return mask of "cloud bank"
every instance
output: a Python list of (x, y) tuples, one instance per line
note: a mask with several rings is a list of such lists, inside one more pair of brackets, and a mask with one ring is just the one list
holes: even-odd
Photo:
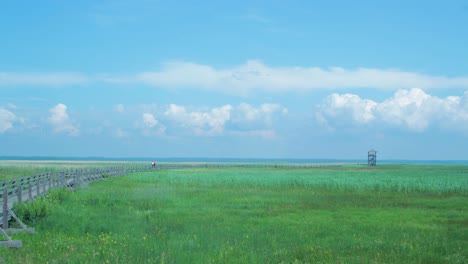
[(468, 88), (468, 76), (451, 77), (443, 76), (437, 76), (395, 69), (364, 68), (348, 69), (337, 67), (329, 68), (294, 66), (273, 67), (256, 60), (250, 60), (241, 65), (224, 68), (219, 68), (209, 65), (192, 62), (179, 61), (163, 63), (160, 69), (155, 71), (147, 71), (122, 75), (103, 73), (88, 75), (80, 73), (24, 73), (0, 72), (0, 86), (61, 86), (99, 83), (116, 84), (142, 84), (159, 88), (204, 90), (239, 95), (243, 95), (258, 91), (269, 92), (294, 92), (311, 91), (319, 89), (335, 89), (358, 88), (386, 89), (390, 90), (407, 89), (418, 87), (425, 89), (438, 88)]
[(468, 88), (468, 77), (457, 77), (453, 78), (441, 76), (434, 76), (411, 72), (407, 72), (394, 69), (378, 69), (368, 68), (346, 69), (338, 67), (327, 69), (316, 67), (270, 67), (257, 60), (251, 60), (240, 66), (224, 69), (218, 69), (211, 66), (189, 62), (173, 62), (164, 64), (160, 71), (146, 72), (135, 75), (136, 80), (153, 86), (164, 87), (198, 88), (212, 90), (223, 90), (233, 93), (248, 93), (256, 90), (280, 92), (297, 91), (306, 91), (318, 89), (361, 88), (394, 89), (421, 87), (426, 89), (433, 88)]
[(352, 122), (352, 123), (360, 125), (375, 123), (382, 123), (396, 127), (403, 127), (413, 131), (420, 132), (424, 131), (433, 125), (439, 125), (468, 132), (468, 92), (465, 92), (463, 96), (450, 96), (445, 98), (441, 98), (428, 94), (421, 89), (416, 88), (408, 90), (398, 90), (392, 97), (387, 99), (382, 102), (377, 102), (367, 99), (362, 99), (358, 95), (350, 94), (339, 94), (335, 93), (327, 97), (319, 107), (316, 117), (319, 122), (326, 125)]

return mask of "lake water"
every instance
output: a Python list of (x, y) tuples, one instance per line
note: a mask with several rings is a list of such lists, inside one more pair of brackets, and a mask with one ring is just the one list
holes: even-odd
[[(63, 161), (121, 161), (140, 162), (145, 161), (152, 162), (150, 161), (165, 162), (208, 162), (231, 163), (300, 163), (316, 163), (320, 164), (333, 163), (347, 163), (356, 164), (358, 163), (363, 164), (367, 163), (367, 159), (279, 159), (245, 158), (170, 158), (158, 157), (160, 158), (136, 157), (119, 158), (99, 157), (35, 157), (9, 156), (2, 156), (0, 160), (40, 160)], [(468, 165), (468, 160), (381, 160), (377, 159), (377, 164), (415, 164), (438, 165)]]

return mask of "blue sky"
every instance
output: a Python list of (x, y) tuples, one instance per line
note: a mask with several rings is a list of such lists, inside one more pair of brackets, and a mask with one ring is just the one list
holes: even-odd
[(20, 1), (0, 1), (0, 156), (201, 157), (366, 159), (368, 148), (377, 149), (381, 159), (468, 159), (468, 3), (464, 1), (198, 1)]

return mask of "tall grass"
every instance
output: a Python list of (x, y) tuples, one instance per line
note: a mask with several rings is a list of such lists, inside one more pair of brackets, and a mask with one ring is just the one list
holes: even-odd
[(267, 186), (302, 186), (328, 188), (326, 189), (387, 191), (394, 192), (405, 192), (468, 193), (468, 166), (417, 166), (411, 165), (405, 166), (388, 165), (376, 167), (364, 167), (352, 166), (340, 168), (287, 169), (264, 168), (243, 170), (240, 174), (238, 168), (216, 169), (198, 169), (182, 171), (176, 174), (167, 174), (171, 177), (161, 177), (161, 181), (186, 184), (192, 183), (200, 183), (212, 185), (244, 185)]
[[(87, 188), (65, 195), (50, 195), (51, 203), (47, 216), (34, 222), (36, 235), (15, 235), (15, 239), (23, 239), (23, 249), (0, 249), (0, 255), (6, 263), (391, 263), (466, 263), (468, 259), (468, 209), (466, 185), (461, 188), (451, 188), (452, 184), (465, 184), (467, 175), (465, 168), (429, 167), (391, 167), (385, 168), (307, 169), (285, 170), (263, 169), (200, 169), (142, 172), (91, 184)], [(397, 186), (395, 180), (411, 177)]]

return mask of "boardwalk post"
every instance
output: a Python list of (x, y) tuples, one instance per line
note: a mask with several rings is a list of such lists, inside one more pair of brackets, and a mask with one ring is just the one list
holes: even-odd
[(30, 181), (30, 178), (28, 178), (28, 192), (29, 200), (32, 200), (32, 185)]
[(4, 186), (3, 193), (3, 224), (3, 229), (8, 229), (8, 190), (6, 186)]
[(75, 170), (73, 173), (72, 171), (73, 175), (73, 187), (76, 187), (77, 185), (77, 179), (76, 175), (77, 177), (76, 173), (77, 174)]
[[(39, 183), (40, 183), (39, 187), (40, 191), (40, 193), (44, 193), (46, 189), (46, 182), (43, 180), (44, 176), (45, 175), (41, 174), (38, 179)], [(41, 192), (41, 188), (42, 186), (42, 190)]]
[(18, 203), (21, 204), (22, 202), (22, 192), (23, 186), (22, 188), (22, 183), (21, 181), (18, 187), (17, 198), (18, 196)]
[(46, 193), (47, 191), (47, 174), (43, 174), (43, 193)]
[(60, 183), (62, 187), (65, 186), (65, 172), (62, 171), (60, 174)]
[(52, 187), (52, 178), (51, 180), (52, 176), (52, 173), (48, 173), (47, 176), (49, 188), (50, 190)]
[(40, 178), (38, 177), (36, 177), (36, 189), (37, 193), (36, 191), (36, 196), (39, 196), (40, 194)]

